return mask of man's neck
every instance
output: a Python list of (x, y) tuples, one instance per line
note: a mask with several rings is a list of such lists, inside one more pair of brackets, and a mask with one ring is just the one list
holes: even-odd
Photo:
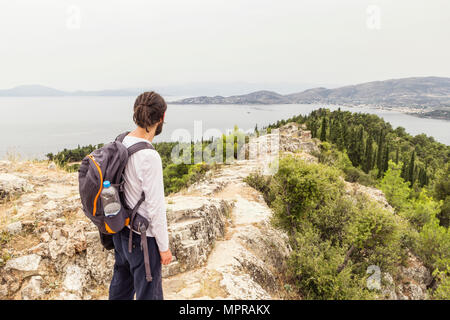
[(137, 128), (129, 133), (130, 136), (132, 136), (145, 139), (149, 141), (151, 143), (155, 135), (156, 128), (151, 128), (148, 133), (144, 128), (138, 127)]

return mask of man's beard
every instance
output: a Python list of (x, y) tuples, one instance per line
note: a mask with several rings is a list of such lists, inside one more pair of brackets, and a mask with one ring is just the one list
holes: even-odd
[(159, 124), (158, 125), (155, 132), (155, 136), (159, 135), (162, 131), (163, 126), (163, 122), (162, 122)]

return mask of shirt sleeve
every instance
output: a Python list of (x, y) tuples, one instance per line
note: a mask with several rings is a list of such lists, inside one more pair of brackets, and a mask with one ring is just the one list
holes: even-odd
[(165, 203), (163, 177), (162, 162), (158, 153), (153, 150), (146, 150), (140, 154), (145, 158), (142, 162), (140, 178), (142, 182), (142, 188), (145, 194), (144, 209), (150, 223), (149, 227), (156, 240), (160, 252), (161, 251), (167, 251), (169, 247), (166, 212)]

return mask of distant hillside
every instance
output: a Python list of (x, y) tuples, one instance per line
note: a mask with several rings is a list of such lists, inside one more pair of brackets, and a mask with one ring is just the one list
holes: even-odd
[(440, 107), (450, 106), (450, 78), (434, 77), (418, 77), (414, 78), (409, 78), (370, 82), (356, 85), (346, 86), (334, 89), (318, 88), (306, 90), (302, 92), (285, 95), (281, 95), (275, 92), (265, 91), (260, 91), (244, 95), (225, 97), (220, 96), (210, 97), (204, 96), (184, 99), (174, 102), (178, 104), (268, 104), (313, 103), (347, 104), (356, 105), (364, 104), (371, 105), (380, 105), (388, 107), (410, 107), (417, 108)]
[(424, 118), (430, 118), (437, 119), (450, 120), (450, 108), (444, 108), (442, 109), (438, 109), (424, 112), (416, 113), (411, 114), (413, 115)]
[(55, 89), (50, 87), (39, 85), (22, 85), (24, 86), (19, 86), (9, 89), (0, 90), (0, 97), (11, 96), (29, 97), (36, 96), (128, 96), (132, 95), (134, 96), (140, 93), (139, 91), (135, 90), (128, 90), (124, 89), (112, 90), (86, 91), (79, 90), (77, 91), (64, 91)]
[[(84, 90), (68, 91), (58, 90), (47, 86), (37, 85), (24, 85), (9, 89), (0, 89), (0, 96), (11, 96), (18, 97), (23, 96), (27, 97), (34, 96), (136, 96), (144, 91), (153, 90), (166, 97), (170, 96), (185, 97), (203, 95), (209, 96), (222, 95), (227, 96), (238, 95), (259, 90), (262, 86), (267, 90), (276, 91), (285, 94), (295, 91), (304, 90), (319, 85), (310, 83), (268, 82), (252, 83), (242, 82), (209, 82), (203, 83), (199, 82), (195, 82), (183, 84), (163, 85), (156, 85), (109, 90), (92, 90), (88, 91)], [(328, 86), (333, 88), (338, 86), (335, 84), (329, 84)]]
[(173, 103), (188, 104), (287, 104), (292, 102), (287, 97), (272, 91), (258, 91), (249, 94), (232, 96), (228, 97), (218, 96), (211, 97), (203, 96), (191, 98), (187, 98)]
[(44, 86), (38, 85), (25, 85), (21, 86), (18, 86), (11, 89), (0, 90), (0, 96), (62, 96), (67, 95), (67, 92)]
[(321, 103), (350, 104), (367, 104), (391, 106), (425, 107), (450, 106), (450, 78), (425, 77), (415, 78), (395, 79), (383, 81), (377, 81), (332, 89), (318, 88), (288, 95), (286, 96), (294, 103), (310, 103), (317, 102)]

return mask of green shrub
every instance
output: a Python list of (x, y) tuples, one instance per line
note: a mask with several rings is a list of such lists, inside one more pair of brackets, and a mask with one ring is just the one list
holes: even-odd
[(275, 197), (275, 196), (270, 186), (272, 178), (271, 176), (266, 176), (262, 175), (262, 173), (258, 171), (259, 172), (254, 172), (249, 174), (244, 180), (247, 184), (262, 193), (263, 196), (266, 203), (269, 205), (274, 201)]
[(434, 217), (431, 221), (424, 225), (419, 234), (417, 246), (417, 252), (424, 262), (426, 266), (432, 270), (438, 269), (441, 270), (447, 270), (447, 266), (450, 266), (450, 234), (449, 229), (439, 225), (439, 220)]
[(426, 190), (423, 188), (418, 197), (409, 201), (409, 205), (404, 207), (400, 214), (404, 217), (408, 219), (417, 230), (421, 230), (425, 224), (429, 223), (433, 219), (435, 218), (440, 211), (441, 203), (436, 201), (432, 198), (428, 196)]
[(353, 167), (353, 166), (347, 154), (347, 153), (338, 150), (337, 146), (328, 142), (323, 142), (319, 145), (320, 153), (318, 156), (319, 162), (342, 170)]
[(277, 172), (274, 176), (271, 186), (276, 197), (272, 204), (274, 211), (275, 222), (279, 225), (288, 229), (298, 226), (301, 222), (313, 215), (315, 211), (319, 206), (323, 206), (333, 202), (343, 194), (344, 190), (344, 183), (339, 177), (339, 171), (335, 169), (322, 164), (306, 163), (305, 161), (289, 156), (279, 160), (279, 167)]
[(356, 182), (362, 185), (367, 186), (375, 186), (376, 184), (376, 180), (372, 179), (374, 178), (360, 169), (355, 167), (346, 167), (343, 169), (345, 176), (345, 180), (349, 182)]
[(289, 260), (289, 269), (288, 274), (305, 299), (368, 299), (372, 297), (372, 293), (365, 289), (365, 276), (359, 277), (355, 277), (349, 264), (338, 273), (338, 269), (344, 260), (345, 250), (341, 247), (333, 246), (330, 241), (323, 241), (318, 231), (309, 223), (304, 223), (300, 229), (295, 233), (295, 240), (298, 246), (293, 252)]
[(355, 218), (350, 223), (347, 242), (353, 244), (357, 249), (352, 256), (352, 260), (358, 268), (357, 272), (364, 272), (369, 265), (375, 265), (384, 271), (395, 274), (395, 268), (397, 263), (407, 257), (406, 253), (402, 251), (401, 234), (401, 230), (398, 219), (393, 216), (391, 212), (381, 207), (381, 205), (368, 198), (364, 195), (358, 195), (356, 198)]
[(432, 297), (432, 299), (437, 300), (450, 300), (450, 269), (448, 266), (446, 271), (442, 271), (436, 270), (433, 272), (433, 276), (437, 279), (439, 285), (435, 291), (431, 293)]
[(388, 165), (388, 169), (385, 174), (378, 186), (384, 193), (389, 204), (395, 208), (397, 212), (400, 211), (405, 211), (409, 209), (409, 203), (408, 199), (411, 192), (409, 186), (409, 182), (405, 182), (401, 176), (402, 164), (396, 164), (392, 161), (389, 161)]
[(203, 178), (207, 171), (211, 169), (214, 166), (203, 163), (191, 165), (189, 164), (172, 164), (167, 165), (163, 172), (164, 187), (166, 195), (172, 193), (177, 192), (186, 187), (187, 187)]
[[(395, 274), (396, 266), (404, 257), (401, 228), (397, 217), (363, 194), (350, 197), (345, 193), (344, 183), (340, 177), (342, 171), (322, 164), (308, 163), (300, 159), (289, 156), (280, 160), (278, 172), (274, 175), (269, 185), (269, 192), (276, 198), (271, 203), (274, 213), (274, 222), (289, 233), (293, 249), (289, 262), (289, 275), (301, 294), (308, 299), (360, 299), (373, 298), (375, 294), (366, 288), (366, 269), (373, 264), (385, 271)], [(262, 189), (267, 188), (264, 180), (256, 176), (252, 176), (252, 183)]]

